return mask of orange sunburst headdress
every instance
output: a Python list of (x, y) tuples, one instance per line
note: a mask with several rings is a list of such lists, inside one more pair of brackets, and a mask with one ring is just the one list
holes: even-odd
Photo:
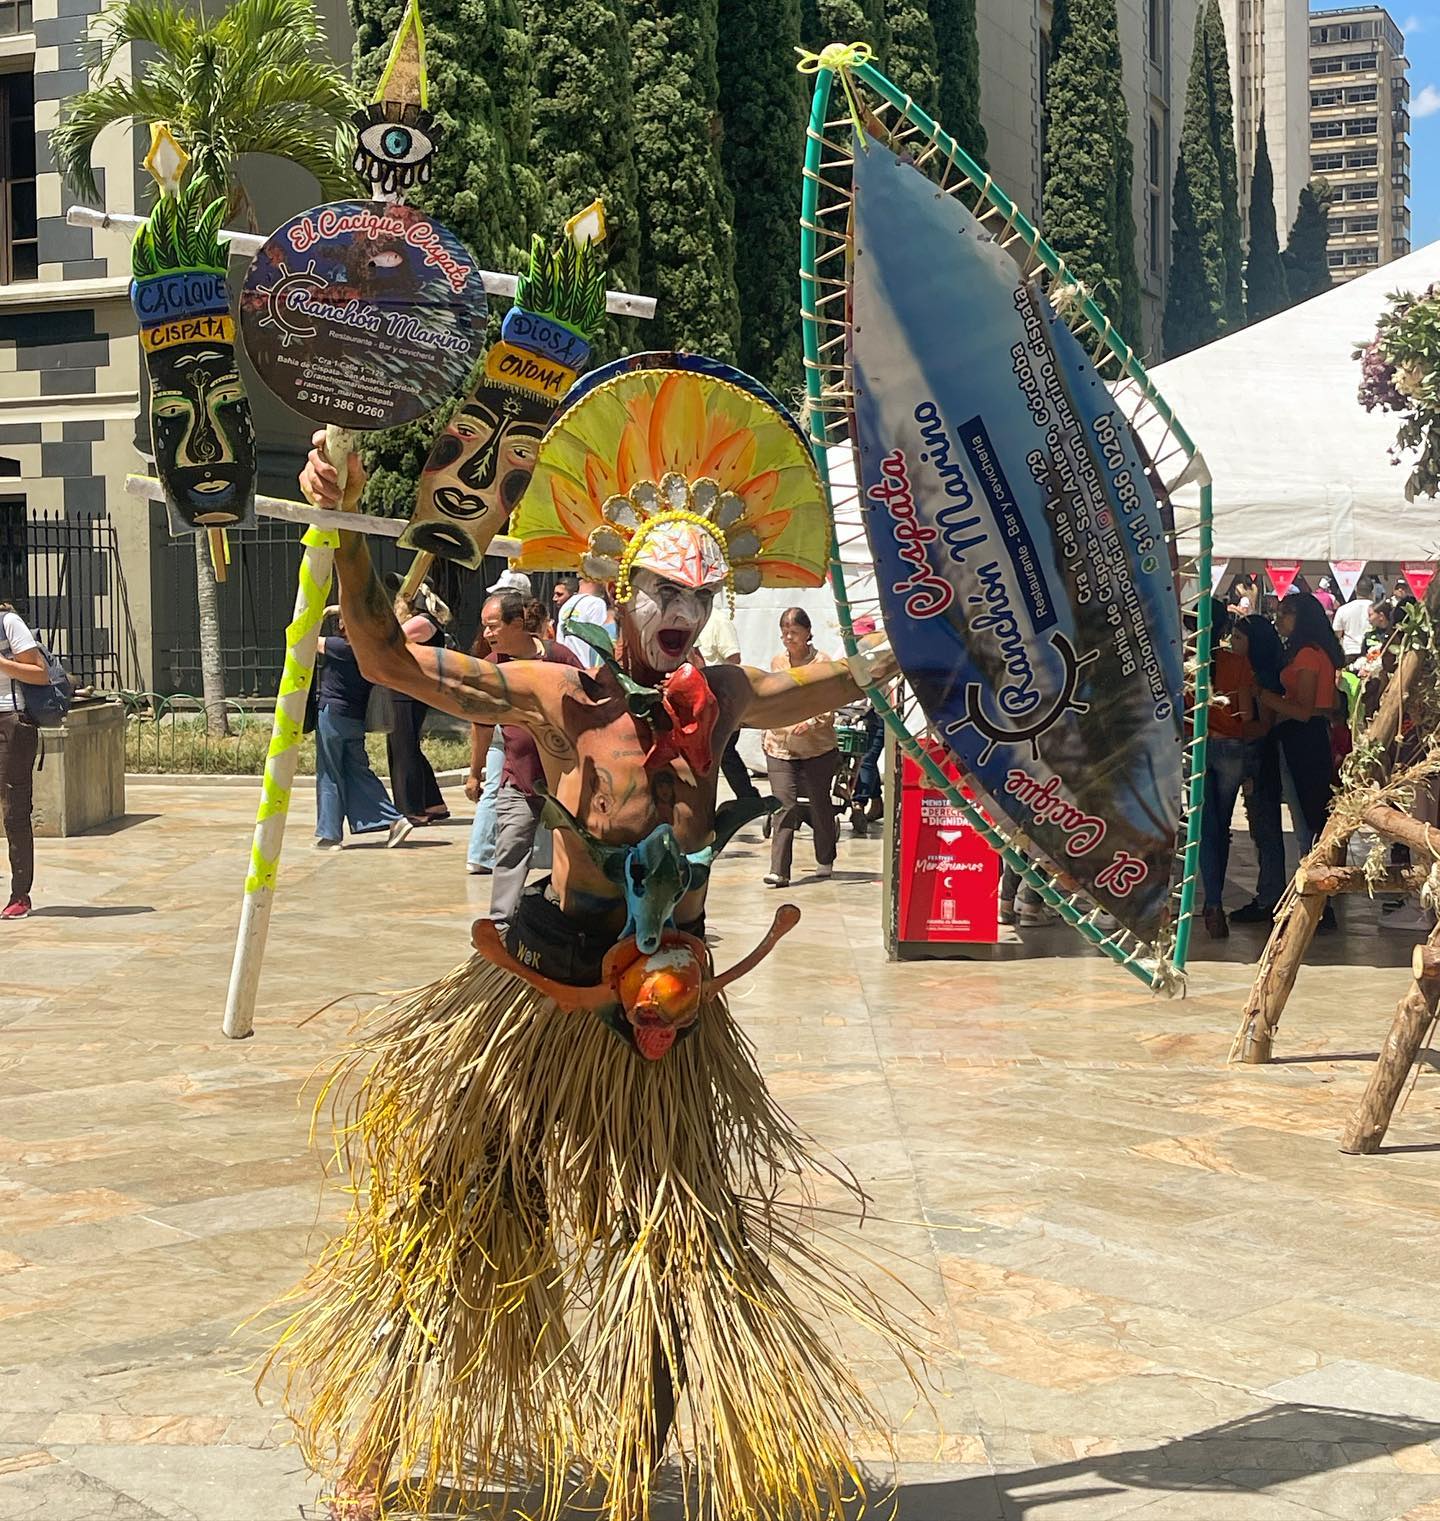
[(829, 530), (824, 495), (812, 455), (798, 427), (776, 398), (750, 377), (717, 361), (676, 352), (635, 355), (601, 369), (573, 387), (544, 437), (530, 487), (511, 520), (509, 534), (523, 545), (514, 565), (523, 570), (581, 569), (598, 579), (615, 581), (618, 601), (629, 598), (631, 570), (641, 566), (696, 588), (724, 581), (732, 595), (770, 586), (819, 586), (825, 577)]

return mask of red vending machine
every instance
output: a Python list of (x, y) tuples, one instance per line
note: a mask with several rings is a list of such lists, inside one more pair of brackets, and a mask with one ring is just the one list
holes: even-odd
[[(907, 755), (901, 759), (898, 816), (893, 861), (894, 943), (898, 956), (943, 956), (947, 947), (988, 946), (1000, 941), (998, 913), (1001, 870), (1001, 858), (966, 820), (963, 812), (939, 792), (927, 785), (921, 767)], [(949, 778), (958, 777), (952, 761), (940, 760)]]

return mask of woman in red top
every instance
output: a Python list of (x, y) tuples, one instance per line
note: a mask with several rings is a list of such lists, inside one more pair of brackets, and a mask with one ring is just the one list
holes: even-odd
[(1284, 693), (1260, 692), (1260, 703), (1277, 716), (1276, 734), (1280, 747), (1283, 779), (1301, 853), (1307, 853), (1326, 824), (1334, 778), (1329, 726), (1337, 710), (1337, 673), (1346, 664), (1343, 651), (1320, 604), (1308, 593), (1293, 593), (1282, 600), (1276, 626), (1285, 644), (1286, 663), (1280, 674)]
[(1204, 893), (1204, 922), (1211, 939), (1228, 937), (1229, 928), (1222, 902), (1229, 857), (1232, 817), (1244, 780), (1252, 772), (1255, 742), (1268, 725), (1261, 720), (1257, 704), (1255, 675), (1247, 656), (1226, 643), (1232, 631), (1232, 616), (1222, 601), (1212, 598), (1212, 701), (1209, 709), (1205, 809), (1202, 822), (1201, 871)]

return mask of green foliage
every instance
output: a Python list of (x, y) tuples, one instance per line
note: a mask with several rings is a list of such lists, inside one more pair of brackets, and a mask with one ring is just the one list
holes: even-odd
[(929, 11), (934, 34), (939, 72), (938, 119), (957, 144), (981, 167), (985, 167), (988, 144), (980, 113), (981, 83), (975, 0), (930, 0)]
[(572, 239), (563, 235), (552, 248), (538, 232), (532, 238), (529, 262), (517, 281), (516, 303), (534, 314), (550, 317), (589, 339), (605, 322), (606, 268), (591, 243), (579, 248)]
[(649, 346), (690, 350), (733, 361), (739, 343), (739, 311), (732, 226), (733, 205), (720, 162), (717, 63), (718, 0), (628, 0), (636, 122), (635, 155), (641, 194), (641, 288), (659, 299), (657, 318), (645, 332)]
[[(526, 162), (530, 135), (531, 63), (518, 0), (424, 0), (423, 12), (431, 108), (441, 132), (430, 181), (406, 199), (437, 217), (459, 237), (486, 269), (510, 270), (520, 267), (528, 247), (529, 219), (538, 200), (537, 183)], [(365, 510), (404, 517), (412, 511), (418, 477), (441, 418), (434, 417), (367, 437), (363, 452), (370, 478), (364, 500)], [(365, 96), (372, 95), (409, 0), (350, 0), (356, 35), (354, 77)]]
[[(1135, 265), (1135, 231), (1129, 195), (1119, 195), (1127, 176), (1133, 180), (1133, 159), (1128, 140), (1128, 112), (1124, 98), (1115, 0), (1059, 0), (1055, 7), (1052, 40), (1054, 48), (1048, 102), (1047, 171), (1042, 200), (1044, 236), (1117, 324), (1138, 322), (1139, 275)], [(1129, 342), (1139, 341), (1132, 326)]]
[(1143, 349), (1143, 322), (1140, 275), (1136, 254), (1137, 230), (1134, 215), (1134, 148), (1127, 131), (1117, 137), (1117, 171), (1115, 185), (1116, 254), (1118, 265), (1118, 306), (1113, 317), (1126, 341), (1137, 350)]
[(1290, 303), (1297, 304), (1329, 289), (1332, 281), (1328, 266), (1329, 212), (1332, 190), (1324, 179), (1317, 179), (1301, 191), (1296, 220), (1292, 227), (1283, 260)]
[[(634, 154), (635, 120), (630, 68), (629, 28), (624, 0), (525, 0), (525, 19), (534, 71), (529, 162), (541, 188), (541, 203), (533, 228), (549, 237), (557, 237), (564, 221), (598, 197), (605, 202), (608, 231), (604, 249), (608, 282), (619, 289), (637, 290), (641, 247), (638, 182)], [(608, 322), (596, 345), (613, 351), (645, 340), (646, 324)]]
[(802, 377), (799, 308), (799, 167), (803, 161), (807, 107), (804, 77), (797, 71), (795, 49), (800, 43), (800, 0), (728, 0), (718, 44), (720, 104), (725, 127), (720, 154), (734, 205), (735, 279), (740, 294), (738, 364), (783, 395), (800, 385)]
[(1235, 140), (1233, 101), (1224, 23), (1218, 0), (1207, 0), (1204, 15), (1207, 57), (1209, 121), (1220, 179), (1221, 218), (1221, 239), (1225, 262), (1225, 320), (1227, 329), (1244, 325), (1243, 253), (1238, 192), (1238, 165)]
[(1249, 215), (1249, 253), (1246, 274), (1248, 319), (1253, 323), (1283, 310), (1289, 303), (1287, 286), (1279, 249), (1274, 201), (1274, 179), (1263, 115), (1258, 128), (1255, 167), (1252, 179)]
[(933, 117), (938, 111), (941, 81), (935, 35), (927, 0), (885, 0), (885, 13), (889, 31), (889, 52), (885, 72), (898, 87), (909, 94), (916, 104)]
[[(116, 0), (94, 21), (84, 58), (95, 86), (70, 99), (50, 140), (58, 169), (81, 196), (98, 202), (92, 151), (101, 132), (113, 124), (167, 121), (191, 157), (193, 178), (226, 191), (229, 214), (249, 209), (238, 175), (238, 159), (245, 154), (269, 154), (297, 164), (314, 174), (326, 199), (354, 190), (347, 122), (359, 99), (331, 59), (313, 0), (235, 0), (214, 19), (178, 0)], [(133, 79), (113, 70), (129, 65), (134, 44)]]
[(875, 63), (888, 74), (890, 36), (885, 0), (801, 0), (802, 45), (814, 53), (830, 43), (868, 43), (872, 49)]
[[(1218, 6), (1211, 0), (1198, 16), (1187, 90), (1172, 214), (1172, 264), (1164, 323), (1166, 355), (1174, 356), (1209, 342), (1226, 330), (1229, 289), (1226, 248), (1227, 231), (1224, 204), (1224, 175), (1217, 150), (1215, 48), (1210, 18), (1213, 11), (1218, 18)], [(1223, 61), (1223, 33), (1218, 46)], [(1183, 279), (1175, 274), (1183, 265)]]
[(225, 216), (227, 200), (208, 182), (193, 177), (175, 196), (162, 196), (147, 221), (138, 229), (132, 242), (132, 274), (138, 279), (181, 270), (210, 270), (223, 275), (228, 265), (228, 255), (217, 236)]

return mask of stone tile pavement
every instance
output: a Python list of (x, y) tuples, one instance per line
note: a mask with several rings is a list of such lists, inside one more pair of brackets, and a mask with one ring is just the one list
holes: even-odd
[[(859, 1174), (876, 1202), (870, 1241), (923, 1300), (950, 1355), (935, 1368), (934, 1409), (913, 1410), (900, 1438), (902, 1521), (1440, 1521), (1440, 1113), (1434, 1076), (1424, 1075), (1381, 1156), (1344, 1159), (1335, 1145), (1404, 982), (1408, 940), (1379, 936), (1364, 905), (1298, 983), (1276, 1066), (1258, 1070), (1223, 1065), (1259, 935), (1200, 950), (1188, 1000), (1166, 1004), (1053, 929), (1029, 936), (1039, 959), (889, 965), (880, 942), (877, 842), (847, 842), (835, 879), (794, 885), (805, 921), (735, 999), (784, 1104)], [(317, 1499), (268, 1389), (258, 1403), (247, 1370), (264, 1336), (249, 1320), (296, 1277), (323, 1228), (303, 1084), (377, 994), (432, 977), (461, 957), (486, 884), (464, 876), (461, 822), (421, 832), (403, 852), (366, 844), (328, 855), (308, 850), (311, 802), (302, 794), (281, 881), (255, 1040), (232, 1044), (218, 1034), (254, 797), (247, 791), (131, 785), (131, 817), (102, 834), (41, 843), (37, 915), (0, 936), (0, 1521), (291, 1521)], [(772, 908), (759, 837), (746, 837), (722, 859), (712, 896), (721, 965), (750, 947)], [(909, 1408), (891, 1369), (874, 1362), (865, 1375), (901, 1415)]]

